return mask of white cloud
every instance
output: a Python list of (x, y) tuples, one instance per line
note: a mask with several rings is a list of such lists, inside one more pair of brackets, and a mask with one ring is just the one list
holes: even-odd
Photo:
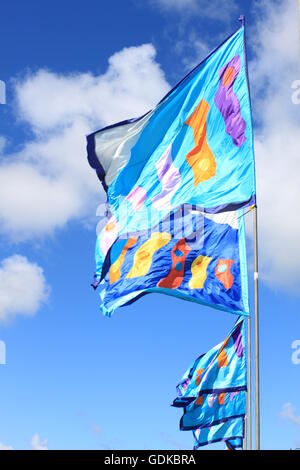
[(300, 416), (298, 416), (295, 414), (295, 410), (291, 403), (285, 403), (282, 408), (281, 413), (280, 411), (280, 416), (285, 419), (297, 425), (298, 426), (300, 426)]
[(155, 60), (156, 51), (150, 43), (137, 47), (126, 48), (110, 57), (107, 71), (103, 75), (95, 76), (89, 73), (79, 74), (59, 75), (46, 70), (41, 70), (15, 82), (16, 110), (17, 118), (28, 125), (33, 138), (26, 142), (20, 152), (4, 156), (0, 161), (0, 232), (17, 241), (50, 234), (57, 228), (62, 227), (71, 220), (95, 214), (95, 210), (101, 194), (100, 183), (87, 163), (85, 135), (105, 125), (120, 120), (141, 115), (155, 105), (168, 90), (169, 86), (160, 67)]
[[(23, 240), (48, 234), (72, 220), (93, 215), (100, 196), (99, 183), (95, 175), (86, 162), (85, 134), (103, 125), (142, 114), (156, 103), (169, 88), (162, 71), (155, 59), (155, 49), (150, 43), (139, 47), (126, 48), (110, 57), (107, 70), (101, 75), (95, 76), (90, 73), (61, 75), (45, 70), (41, 70), (15, 83), (17, 117), (29, 126), (32, 137), (18, 153), (4, 156), (0, 162), (0, 232), (15, 240)], [(297, 215), (297, 203), (300, 199), (300, 187), (298, 182), (300, 137), (299, 129), (300, 121), (299, 106), (292, 104), (292, 82), (298, 78), (298, 39), (297, 4), (293, 0), (277, 1), (255, 1), (254, 5), (256, 22), (254, 27), (248, 31), (248, 43), (256, 55), (250, 64), (250, 77), (253, 101), (253, 112), (256, 123), (255, 129), (260, 239), (260, 257), (262, 277), (272, 285), (287, 288), (297, 287), (299, 276), (300, 252), (298, 248), (300, 235), (300, 219)], [(186, 0), (154, 0), (162, 7), (180, 9), (187, 5)], [(215, 14), (216, 1), (207, 9), (204, 0), (197, 4), (197, 12), (207, 16)], [(188, 40), (188, 44), (198, 44), (199, 39), (193, 34)], [(198, 57), (189, 54), (186, 58), (187, 62), (197, 61)], [(201, 41), (200, 46), (201, 54), (205, 53), (206, 43)], [(191, 8), (197, 3), (193, 0), (187, 0)], [(235, 2), (231, 2), (231, 8), (235, 8)], [(3, 152), (5, 141), (1, 139)]]
[(6, 445), (0, 442), (0, 451), (3, 450), (14, 450), (12, 446), (8, 445)]
[(226, 22), (233, 18), (237, 13), (238, 9), (236, 0), (228, 0), (220, 5), (220, 0), (149, 0), (152, 5), (160, 8), (164, 11), (172, 12), (183, 12), (186, 17), (190, 14), (206, 18), (212, 19), (216, 21)]
[(49, 290), (41, 267), (34, 263), (29, 262), (25, 256), (14, 255), (3, 260), (0, 266), (0, 323), (6, 323), (18, 315), (29, 316), (33, 316), (38, 310), (43, 302), (47, 300)]
[(39, 435), (40, 434), (34, 434), (34, 435), (31, 440), (31, 449), (34, 450), (48, 450), (48, 440), (47, 438), (42, 440)]
[(298, 215), (298, 205), (300, 198), (299, 176), (300, 168), (299, 150), (300, 146), (300, 108), (291, 102), (292, 91), (291, 86), (299, 73), (298, 64), (298, 31), (297, 4), (292, 0), (277, 2), (256, 1), (255, 5), (257, 22), (255, 28), (249, 31), (250, 42), (256, 55), (250, 66), (250, 79), (253, 95), (253, 105), (254, 116), (257, 122), (255, 143), (256, 147), (257, 187), (259, 214), (260, 244), (260, 255), (263, 278), (272, 285), (290, 289), (298, 286), (300, 275), (299, 267), (300, 261), (299, 241), (300, 235), (300, 219)]

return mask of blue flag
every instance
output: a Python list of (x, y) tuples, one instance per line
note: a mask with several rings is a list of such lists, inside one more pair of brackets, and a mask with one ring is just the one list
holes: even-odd
[(177, 388), (178, 397), (173, 401), (173, 406), (180, 407), (185, 407), (199, 397), (204, 394), (227, 393), (241, 391), (247, 389), (247, 375), (245, 349), (245, 325), (243, 319), (239, 318), (225, 340), (198, 358), (191, 367), (187, 370)]
[[(255, 203), (255, 180), (252, 125), (245, 55), (244, 27), (243, 26), (212, 53), (167, 94), (155, 108), (141, 117), (109, 126), (88, 136), (88, 159), (100, 178), (107, 192), (109, 219), (96, 241), (96, 267), (94, 288), (101, 284), (102, 311), (110, 316), (116, 308), (131, 303), (141, 296), (151, 292), (159, 292), (241, 315), (249, 314), (243, 207)], [(202, 246), (190, 242), (185, 235), (179, 237), (171, 227), (161, 230), (161, 224), (184, 206), (193, 206), (202, 216), (204, 230)], [(202, 234), (200, 228), (193, 229), (187, 217), (182, 215), (182, 223), (190, 233)], [(235, 225), (228, 221), (230, 211), (235, 215)]]
[(244, 225), (242, 214), (238, 211), (218, 214), (207, 214), (189, 207), (181, 207), (149, 231), (142, 231), (118, 238), (111, 247), (103, 265), (100, 259), (102, 281), (101, 286), (102, 310), (104, 314), (111, 315), (116, 308), (129, 304), (146, 294), (154, 292), (173, 296), (237, 314), (249, 315)]
[(111, 211), (118, 219), (118, 209), (125, 201), (130, 207), (131, 212), (136, 212), (143, 206), (153, 206), (159, 214), (172, 210), (182, 204), (194, 204), (216, 211), (255, 203), (255, 183), (252, 124), (245, 55), (244, 27), (241, 27), (171, 90), (153, 110), (136, 119), (132, 119), (111, 125), (92, 134), (87, 137), (88, 161), (96, 171), (106, 190)]

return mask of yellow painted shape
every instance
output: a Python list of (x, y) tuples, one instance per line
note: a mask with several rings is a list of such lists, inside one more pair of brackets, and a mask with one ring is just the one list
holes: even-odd
[(197, 186), (201, 182), (209, 180), (212, 177), (216, 175), (216, 160), (207, 142), (207, 117), (209, 110), (209, 105), (203, 98), (200, 103), (186, 122), (193, 130), (195, 143), (195, 147), (189, 152), (186, 158), (194, 174), (194, 186)]
[(208, 257), (200, 255), (194, 260), (191, 266), (192, 277), (189, 282), (189, 285), (190, 289), (201, 289), (204, 287), (204, 283), (207, 277), (207, 268), (212, 259), (211, 257)]
[(171, 239), (170, 233), (164, 232), (153, 232), (150, 237), (136, 252), (134, 256), (134, 261), (133, 266), (129, 273), (128, 272), (127, 278), (134, 278), (144, 276), (147, 274), (151, 266), (152, 260), (154, 253), (167, 244)]
[(121, 252), (117, 260), (111, 265), (109, 273), (109, 283), (111, 284), (118, 281), (120, 279), (121, 275), (121, 268), (125, 258), (127, 251), (137, 242), (138, 238), (139, 237), (133, 237), (128, 239)]

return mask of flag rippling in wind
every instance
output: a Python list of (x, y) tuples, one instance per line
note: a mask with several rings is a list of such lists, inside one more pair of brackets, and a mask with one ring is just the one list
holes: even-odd
[(116, 308), (131, 303), (145, 294), (156, 292), (166, 294), (210, 306), (233, 313), (248, 315), (247, 271), (245, 250), (244, 221), (239, 211), (217, 214), (206, 214), (189, 206), (183, 206), (161, 221), (157, 227), (152, 227), (150, 231), (142, 231), (118, 238), (109, 250), (102, 272), (103, 280), (101, 288), (102, 312), (110, 316)]
[(180, 430), (193, 430), (196, 441), (195, 448), (211, 443), (222, 441), (227, 442), (230, 448), (242, 447), (242, 440), (244, 436), (244, 421), (246, 410), (246, 392), (247, 388), (246, 375), (245, 342), (245, 330), (244, 321), (240, 317), (225, 340), (197, 359), (194, 363), (186, 372), (177, 388), (178, 395), (172, 406), (184, 408), (184, 413), (180, 421)]
[(109, 210), (111, 217), (105, 229), (98, 235), (96, 250), (96, 280), (100, 281), (104, 261), (108, 251), (119, 236), (155, 226), (168, 214), (184, 204), (195, 205), (209, 213), (232, 210), (255, 203), (255, 178), (251, 114), (245, 55), (244, 30), (243, 26), (212, 53), (167, 94), (155, 108), (140, 118), (128, 120), (107, 127), (88, 136), (87, 145), (89, 163), (96, 171), (106, 191)]

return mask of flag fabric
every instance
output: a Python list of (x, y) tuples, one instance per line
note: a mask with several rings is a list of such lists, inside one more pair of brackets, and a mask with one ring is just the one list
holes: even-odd
[(193, 433), (195, 439), (194, 450), (198, 450), (202, 446), (219, 442), (225, 442), (227, 446), (231, 450), (237, 449), (242, 447), (244, 436), (244, 418), (236, 418), (214, 426), (198, 429), (195, 431)]
[(245, 416), (246, 402), (246, 396), (245, 391), (226, 392), (221, 392), (201, 395), (195, 400), (186, 406), (184, 410), (184, 413), (180, 421), (180, 430), (194, 430), (200, 428), (211, 426), (225, 422), (234, 418), (242, 418)]
[(251, 114), (245, 55), (244, 28), (242, 27), (220, 46), (168, 93), (155, 108), (141, 118), (128, 120), (105, 128), (87, 137), (88, 160), (99, 176), (107, 192), (108, 211), (110, 218), (104, 229), (97, 237), (95, 285), (100, 282), (103, 264), (110, 248), (118, 238), (156, 226), (168, 214), (184, 204), (194, 205), (208, 213), (216, 213), (233, 210), (255, 203), (255, 176)]
[(110, 316), (116, 308), (130, 304), (144, 295), (153, 292), (166, 294), (241, 315), (249, 315), (247, 269), (246, 260), (244, 222), (241, 211), (224, 212), (220, 214), (207, 214), (195, 209), (191, 206), (183, 206), (170, 214), (149, 231), (140, 231), (118, 238), (109, 250), (104, 263), (101, 270), (102, 281), (100, 294), (102, 301), (101, 308), (104, 314)]
[(118, 219), (118, 209), (125, 201), (133, 214), (143, 206), (153, 206), (159, 215), (182, 204), (194, 204), (215, 211), (255, 203), (255, 181), (252, 124), (245, 55), (244, 27), (241, 27), (182, 80), (165, 96), (155, 108), (139, 118), (127, 120), (107, 127), (91, 134), (87, 138), (88, 161), (96, 171), (106, 190), (111, 211)]
[(245, 352), (245, 327), (244, 320), (240, 317), (225, 340), (214, 347), (204, 354), (197, 358), (193, 365), (186, 371), (181, 381), (177, 387), (177, 398), (173, 401), (173, 406), (180, 407), (185, 407), (203, 394), (228, 393), (240, 391), (247, 389), (246, 359)]
[(244, 434), (244, 420), (246, 412), (246, 397), (247, 383), (245, 349), (245, 327), (243, 318), (239, 318), (231, 331), (225, 340), (197, 359), (194, 363), (186, 372), (177, 388), (177, 396), (172, 406), (185, 408), (180, 421), (180, 430), (193, 430), (196, 441), (195, 448), (223, 440), (230, 449), (241, 447)]

